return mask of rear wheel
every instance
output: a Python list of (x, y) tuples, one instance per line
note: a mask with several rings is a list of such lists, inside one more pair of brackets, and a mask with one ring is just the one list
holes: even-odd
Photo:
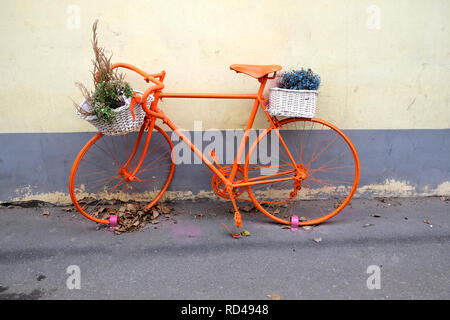
[[(247, 188), (250, 197), (257, 208), (267, 216), (280, 223), (291, 224), (291, 216), (298, 216), (301, 225), (310, 225), (320, 223), (336, 215), (349, 203), (357, 188), (360, 173), (359, 160), (355, 149), (351, 141), (343, 132), (333, 125), (321, 119), (291, 118), (280, 121), (280, 128), (276, 130), (268, 128), (260, 135), (250, 148), (246, 161), (244, 171), (245, 182), (259, 181), (263, 184), (252, 185)], [(282, 181), (262, 183), (270, 179), (286, 179)], [(286, 146), (294, 161), (290, 157), (285, 147)], [(269, 156), (267, 152), (268, 147), (271, 151)]]
[[(150, 142), (144, 159), (134, 178), (130, 179), (130, 174), (133, 173), (139, 162), (145, 145), (144, 137), (150, 133), (142, 127), (140, 133), (131, 133), (120, 136), (105, 136), (100, 132), (90, 140), (81, 150), (74, 163), (70, 177), (69, 188), (71, 198), (78, 211), (88, 218), (98, 223), (109, 224), (109, 220), (102, 217), (116, 211), (123, 204), (129, 202), (137, 202), (142, 207), (150, 208), (160, 199), (170, 183), (174, 173), (175, 165), (172, 161), (171, 156), (173, 145), (168, 135), (156, 125), (151, 133)], [(142, 136), (142, 141), (138, 138)]]

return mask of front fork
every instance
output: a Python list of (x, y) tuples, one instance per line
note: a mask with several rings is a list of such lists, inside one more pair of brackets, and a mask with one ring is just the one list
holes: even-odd
[[(127, 161), (119, 170), (118, 174), (124, 178), (126, 183), (132, 182), (133, 180), (142, 181), (136, 175), (140, 168), (146, 155), (151, 138), (155, 123), (156, 119), (154, 117), (150, 118), (146, 116), (139, 132), (137, 140), (134, 148), (132, 153)], [(148, 128), (147, 136), (145, 141), (144, 150), (143, 150), (138, 164), (134, 170), (130, 171), (129, 168), (130, 164), (134, 158), (139, 148), (139, 147), (144, 131)]]

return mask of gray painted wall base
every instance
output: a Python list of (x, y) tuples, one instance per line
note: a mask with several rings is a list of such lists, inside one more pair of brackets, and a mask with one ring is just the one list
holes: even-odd
[[(358, 152), (361, 163), (361, 177), (357, 195), (361, 197), (386, 196), (421, 196), (450, 195), (450, 128), (441, 130), (344, 130), (353, 142)], [(0, 134), (0, 202), (36, 199), (53, 202), (57, 202), (68, 195), (68, 178), (75, 157), (84, 144), (92, 137), (94, 133), (25, 133), (21, 134)], [(181, 191), (176, 193), (179, 197), (184, 193), (186, 197), (198, 195), (209, 196), (213, 195), (202, 191), (211, 191), (210, 182), (211, 174), (203, 164), (190, 165), (182, 164), (177, 166), (169, 191)]]

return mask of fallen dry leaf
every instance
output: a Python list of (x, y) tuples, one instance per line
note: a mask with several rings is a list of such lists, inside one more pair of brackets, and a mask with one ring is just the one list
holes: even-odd
[(90, 204), (94, 202), (96, 200), (90, 197), (86, 197), (78, 201), (79, 204)]
[(309, 231), (313, 229), (313, 227), (311, 226), (302, 226), (302, 229), (306, 231)]
[(127, 229), (123, 226), (117, 226), (115, 229), (115, 231), (120, 232), (125, 232), (126, 230)]
[(252, 234), (247, 230), (242, 230), (241, 235), (245, 236), (249, 236)]
[(315, 243), (319, 243), (323, 240), (322, 239), (321, 237), (316, 237), (318, 238), (314, 238), (313, 241), (317, 242)]
[(369, 227), (374, 225), (369, 223), (368, 224), (364, 224), (363, 227)]
[(156, 219), (159, 215), (159, 212), (155, 209), (153, 209), (152, 212), (151, 218), (152, 220)]
[(51, 213), (48, 211), (44, 211), (43, 210), (42, 215), (47, 216)]
[(104, 213), (102, 217), (103, 220), (106, 220), (110, 218), (110, 214), (108, 213)]
[(371, 214), (372, 217), (376, 217), (377, 218), (381, 217), (381, 215), (377, 213)]
[(132, 212), (136, 212), (136, 208), (134, 204), (130, 203), (129, 202), (126, 206), (126, 210), (128, 210)]
[(291, 229), (291, 226), (285, 225), (281, 226), (282, 229)]
[(280, 296), (276, 294), (271, 294), (273, 295), (267, 295), (268, 298), (272, 300), (280, 300), (281, 298)]
[(162, 213), (167, 214), (169, 214), (171, 211), (171, 209), (166, 206), (162, 205), (164, 206), (161, 206)]
[[(165, 205), (159, 204), (159, 203), (149, 209), (146, 208), (147, 203), (135, 201), (122, 202), (117, 200), (112, 203), (109, 203), (109, 205), (117, 204), (116, 208), (101, 207), (93, 212), (92, 215), (101, 217), (107, 221), (112, 214), (119, 216), (117, 220), (118, 224), (115, 230), (115, 234), (118, 235), (125, 232), (134, 232), (144, 227), (149, 222), (155, 225), (161, 222), (157, 219), (164, 214), (165, 220), (169, 220), (171, 217), (172, 209)], [(94, 202), (90, 199), (86, 198), (85, 202)], [(176, 215), (176, 212), (172, 213)]]

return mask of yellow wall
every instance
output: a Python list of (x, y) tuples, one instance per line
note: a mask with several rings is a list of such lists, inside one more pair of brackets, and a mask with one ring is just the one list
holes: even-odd
[[(94, 130), (91, 126), (76, 118), (71, 98), (80, 101), (81, 95), (73, 83), (80, 80), (90, 85), (91, 25), (96, 18), (100, 18), (99, 31), (101, 44), (115, 53), (113, 60), (132, 63), (149, 72), (167, 71), (166, 91), (229, 92), (256, 92), (257, 82), (252, 78), (229, 71), (229, 65), (235, 63), (264, 64), (281, 64), (286, 69), (304, 66), (310, 67), (322, 76), (323, 84), (318, 104), (319, 116), (345, 129), (404, 129), (449, 128), (450, 38), (449, 28), (450, 0), (331, 0), (325, 1), (281, 0), (277, 1), (209, 0), (172, 1), (168, 0), (100, 1), (72, 0), (68, 1), (2, 0), (0, 4), (0, 132), (73, 132)], [(204, 119), (203, 128), (238, 128), (243, 126), (250, 107), (246, 101), (221, 101), (214, 104), (209, 101), (178, 101), (164, 101), (163, 109), (182, 128), (191, 129), (195, 120)], [(80, 7), (80, 24), (78, 30), (73, 5)], [(137, 89), (146, 88), (133, 76), (128, 78)], [(260, 116), (257, 126), (265, 126), (266, 122)]]

